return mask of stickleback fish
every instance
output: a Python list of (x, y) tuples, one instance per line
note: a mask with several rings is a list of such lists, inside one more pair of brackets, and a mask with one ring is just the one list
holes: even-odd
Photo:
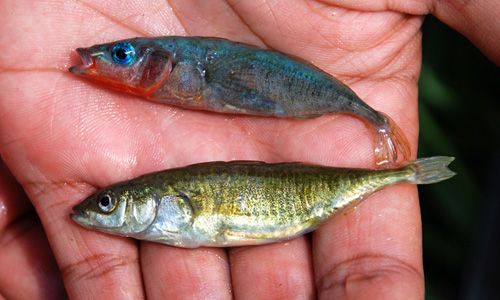
[(398, 159), (398, 152), (402, 153), (406, 160), (410, 154), (410, 147), (405, 135), (393, 120), (383, 113), (375, 110), (362, 101), (350, 88), (331, 75), (303, 60), (275, 51), (261, 49), (248, 45), (219, 38), (170, 36), (172, 37), (137, 38), (77, 49), (84, 66), (74, 66), (69, 69), (71, 73), (84, 76), (113, 89), (141, 96), (150, 100), (191, 109), (198, 109), (224, 113), (243, 114), (289, 118), (314, 118), (331, 113), (353, 114), (371, 125), (374, 131), (374, 149), (376, 166), (391, 168)]
[(113, 234), (189, 248), (203, 246), (222, 247), (263, 244), (291, 239), (314, 230), (334, 214), (351, 205), (364, 199), (370, 194), (384, 187), (398, 183), (427, 184), (441, 181), (456, 175), (446, 167), (455, 158), (447, 157), (432, 157), (415, 160), (395, 169), (376, 170), (339, 168), (293, 163), (269, 164), (251, 161), (215, 162), (198, 164), (149, 174), (105, 188), (75, 206), (71, 218), (82, 226)]

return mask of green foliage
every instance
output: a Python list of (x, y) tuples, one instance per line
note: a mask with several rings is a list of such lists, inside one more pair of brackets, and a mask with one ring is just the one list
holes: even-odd
[(457, 299), (467, 290), (467, 284), (463, 281), (475, 244), (480, 219), (486, 205), (488, 177), (491, 173), (491, 162), (495, 153), (499, 153), (500, 137), (499, 133), (500, 107), (499, 103), (500, 95), (500, 69), (491, 62), (473, 45), (462, 36), (437, 20), (433, 17), (427, 17), (423, 27), (423, 62), (421, 76), (419, 82), (419, 102), (420, 124), (419, 157), (439, 155), (456, 156), (456, 161), (449, 167), (459, 174), (452, 179), (441, 184), (420, 187), (424, 245), (424, 265), (426, 280), (426, 299)]

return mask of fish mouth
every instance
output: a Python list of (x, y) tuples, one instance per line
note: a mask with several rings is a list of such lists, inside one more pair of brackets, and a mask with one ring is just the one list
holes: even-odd
[(72, 213), (70, 214), (70, 218), (77, 223), (85, 227), (91, 226), (92, 224), (89, 214), (80, 206), (82, 205), (77, 205), (73, 207), (74, 214)]
[(80, 57), (83, 63), (83, 66), (73, 66), (69, 68), (69, 70), (72, 74), (81, 75), (85, 75), (87, 70), (91, 68), (94, 64), (94, 61), (93, 61), (91, 52), (86, 48), (77, 48), (76, 50)]
[(77, 223), (81, 225), (86, 224), (88, 224), (88, 218), (85, 216), (74, 214), (70, 214), (70, 218)]

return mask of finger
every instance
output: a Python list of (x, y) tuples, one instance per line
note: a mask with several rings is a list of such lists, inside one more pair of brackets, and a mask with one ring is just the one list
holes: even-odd
[(77, 203), (88, 196), (88, 192), (75, 192), (74, 187), (57, 187), (53, 189), (45, 189), (42, 194), (36, 194), (37, 200), (35, 207), (43, 224), (61, 271), (68, 295), (72, 299), (145, 299), (139, 256), (138, 245), (135, 240), (114, 236), (83, 228), (72, 221), (69, 217), (72, 205)]
[(487, 56), (498, 65), (500, 65), (500, 30), (500, 21), (498, 17), (500, 13), (500, 5), (498, 1), (490, 0), (488, 1), (434, 1), (433, 14), (439, 19), (464, 35), (469, 39)]
[(148, 242), (141, 242), (141, 260), (145, 286), (148, 299), (232, 299), (232, 291), (229, 272), (230, 272), (226, 253), (224, 249), (216, 248), (204, 248), (190, 249), (178, 248), (161, 244)]
[(421, 229), (418, 199), (416, 188), (409, 185), (398, 185), (378, 192), (369, 197), (355, 210), (336, 217), (318, 230), (313, 235), (313, 251), (316, 285), (318, 289), (318, 295), (320, 299), (385, 299), (389, 290), (391, 299), (423, 299), (424, 295), (421, 236)]
[(401, 12), (406, 14), (423, 15), (427, 14), (431, 9), (431, 4), (427, 2), (423, 1), (373, 1), (351, 0), (326, 0), (325, 2), (330, 4), (334, 6), (338, 6), (354, 10), (361, 11), (375, 12), (376, 11), (394, 11)]
[(2, 234), (0, 240), (0, 295), (2, 295), (7, 299), (63, 299), (67, 297), (60, 271), (58, 267), (44, 231), (38, 218), (34, 212), (20, 219), (10, 226)]
[(286, 242), (259, 246), (231, 248), (229, 252), (231, 265), (231, 275), (233, 284), (235, 299), (316, 299), (309, 237), (303, 236)]
[(256, 38), (251, 29), (241, 20), (241, 16), (236, 13), (231, 5), (226, 1), (195, 1), (171, 0), (169, 3), (175, 13), (175, 17), (179, 19), (185, 32), (181, 35), (192, 36), (218, 36), (241, 42), (257, 45), (262, 45), (257, 37)]
[(0, 232), (2, 232), (13, 222), (28, 212), (33, 210), (32, 206), (24, 192), (21, 186), (16, 180), (5, 164), (2, 158), (0, 158)]
[(0, 270), (0, 294), (8, 299), (32, 299), (65, 298), (65, 291), (60, 272), (57, 265), (40, 222), (34, 210), (24, 192), (5, 165), (0, 159)]

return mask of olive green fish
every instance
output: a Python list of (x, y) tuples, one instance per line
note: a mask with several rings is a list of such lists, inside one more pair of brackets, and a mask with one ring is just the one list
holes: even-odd
[(447, 157), (432, 157), (415, 160), (395, 169), (377, 170), (338, 168), (298, 163), (282, 163), (272, 164), (250, 161), (216, 162), (204, 163), (147, 174), (131, 180), (115, 184), (98, 192), (75, 206), (71, 218), (82, 226), (113, 234), (189, 248), (204, 246), (221, 247), (263, 244), (291, 239), (314, 230), (330, 217), (342, 209), (365, 198), (370, 194), (384, 187), (398, 183), (427, 184), (441, 181), (456, 175), (446, 167), (455, 158)]

